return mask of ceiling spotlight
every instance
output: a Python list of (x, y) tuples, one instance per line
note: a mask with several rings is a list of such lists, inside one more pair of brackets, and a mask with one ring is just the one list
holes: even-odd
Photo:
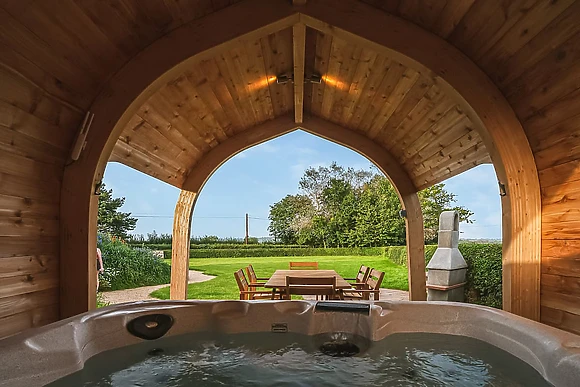
[(305, 82), (307, 82), (319, 84), (321, 83), (322, 79), (321, 75), (317, 74), (311, 74), (305, 77)]
[(292, 79), (292, 78), (286, 74), (282, 74), (277, 76), (276, 81), (277, 84), (285, 84), (293, 80)]

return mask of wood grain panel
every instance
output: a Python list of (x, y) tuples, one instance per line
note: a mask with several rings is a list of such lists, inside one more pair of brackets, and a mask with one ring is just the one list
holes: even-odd
[(47, 304), (27, 310), (26, 311), (5, 317), (0, 317), (0, 337), (5, 337), (22, 331), (27, 329), (44, 325), (57, 321), (59, 316), (58, 313), (58, 304)]

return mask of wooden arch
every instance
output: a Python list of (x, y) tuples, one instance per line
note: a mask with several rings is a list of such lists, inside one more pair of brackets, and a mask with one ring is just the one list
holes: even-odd
[(244, 150), (289, 132), (299, 129), (346, 147), (363, 155), (375, 164), (389, 179), (397, 191), (402, 207), (408, 213), (405, 218), (407, 234), (406, 238), (409, 286), (409, 299), (415, 301), (426, 301), (424, 246), (424, 227), (422, 213), (416, 188), (409, 176), (390, 153), (367, 137), (320, 118), (304, 115), (301, 124), (296, 124), (292, 116), (285, 116), (250, 129), (227, 140), (210, 151), (189, 173), (176, 205), (173, 230), (172, 257), (171, 299), (187, 299), (187, 290), (190, 229), (194, 206), (199, 193), (209, 178), (224, 162)]
[(176, 29), (147, 47), (113, 76), (90, 108), (96, 117), (87, 138), (88, 146), (79, 160), (65, 168), (61, 192), (61, 274), (60, 313), (63, 318), (94, 308), (94, 289), (87, 285), (94, 272), (97, 201), (96, 192), (109, 156), (123, 128), (136, 110), (161, 86), (183, 70), (190, 63), (198, 61), (230, 46), (234, 46), (244, 39), (264, 35), (302, 23), (313, 28), (370, 46), (380, 52), (385, 52), (402, 62), (433, 76), (440, 86), (455, 96), (476, 126), (490, 154), (500, 181), (506, 185), (507, 195), (502, 198), (504, 245), (504, 309), (529, 318), (538, 320), (540, 305), (539, 281), (540, 275), (541, 219), (539, 183), (534, 159), (524, 132), (511, 107), (489, 78), (472, 62), (451, 44), (411, 23), (354, 1), (313, 0), (302, 6), (293, 7), (285, 0), (245, 0)]

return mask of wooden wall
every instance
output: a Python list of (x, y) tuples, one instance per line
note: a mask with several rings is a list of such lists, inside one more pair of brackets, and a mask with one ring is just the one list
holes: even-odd
[(71, 137), (68, 127), (75, 126), (79, 115), (58, 101), (46, 95), (45, 91), (7, 67), (0, 67), (0, 159), (0, 338), (30, 327), (38, 326), (57, 320), (59, 311), (58, 300), (59, 274), (59, 198), (63, 167), (70, 147)]

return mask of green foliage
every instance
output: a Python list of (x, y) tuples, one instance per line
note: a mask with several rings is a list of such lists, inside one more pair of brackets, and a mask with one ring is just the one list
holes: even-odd
[(105, 301), (104, 300), (102, 293), (99, 291), (96, 296), (96, 304), (97, 308), (100, 308), (105, 307), (110, 305), (111, 304)]
[(113, 194), (112, 189), (107, 190), (104, 182), (101, 186), (100, 191), (98, 213), (98, 224), (97, 228), (100, 233), (111, 235), (124, 239), (130, 238), (128, 232), (136, 228), (137, 218), (130, 218), (131, 213), (125, 213), (118, 210), (125, 203), (125, 198), (113, 198)]
[[(316, 256), (304, 258), (269, 257), (223, 258), (218, 260), (190, 259), (190, 269), (201, 271), (209, 275), (213, 275), (218, 277), (205, 282), (190, 284), (188, 288), (188, 299), (239, 299), (239, 291), (232, 273), (252, 263), (259, 277), (269, 277), (278, 269), (287, 269), (289, 261), (318, 261), (320, 269), (330, 269), (335, 270), (342, 276), (346, 278), (354, 278), (361, 264), (364, 264), (385, 272), (385, 277), (382, 284), (382, 288), (408, 290), (407, 269), (403, 266), (397, 265), (380, 256), (334, 256), (330, 257)], [(151, 293), (154, 298), (169, 299), (169, 286)]]
[(460, 222), (474, 223), (469, 218), (474, 215), (473, 212), (464, 207), (458, 206), (450, 207), (456, 200), (456, 195), (450, 193), (445, 190), (445, 185), (440, 183), (420, 191), (418, 195), (421, 205), (424, 221), (425, 239), (426, 243), (436, 243), (437, 239), (440, 215), (443, 211), (450, 210), (458, 211)]
[(134, 288), (144, 286), (166, 284), (170, 282), (170, 266), (161, 259), (154, 257), (149, 249), (133, 248), (118, 240), (114, 240), (101, 236), (102, 241), (99, 246), (101, 250), (102, 254), (104, 269), (104, 273), (100, 274), (100, 288), (103, 290), (117, 290)]
[[(502, 245), (498, 243), (459, 243), (459, 249), (468, 265), (467, 276), (467, 283), (465, 289), (465, 300), (470, 303), (484, 305), (498, 308), (502, 308)], [(385, 256), (392, 261), (397, 264), (406, 266), (406, 246), (392, 246), (385, 248)], [(430, 261), (437, 247), (436, 245), (427, 245), (425, 248), (425, 257), (426, 265)]]
[[(270, 222), (269, 231), (274, 238), (286, 244), (302, 244), (314, 247), (346, 247), (359, 246), (364, 247), (398, 245), (405, 244), (405, 222), (399, 215), (401, 205), (395, 189), (387, 178), (373, 171), (346, 169), (333, 162), (329, 167), (310, 168), (306, 170), (299, 183), (301, 194), (287, 196), (271, 206), (269, 218)], [(446, 191), (443, 184), (438, 184), (420, 192), (419, 198), (424, 212), (426, 241), (436, 242), (439, 216), (443, 210), (458, 210), (461, 221), (471, 222), (472, 212), (465, 208), (452, 206), (456, 199), (455, 195)]]
[(467, 273), (466, 302), (485, 305), (497, 308), (502, 308), (502, 244), (488, 244), (464, 243), (459, 245), (460, 250), (469, 267)]

